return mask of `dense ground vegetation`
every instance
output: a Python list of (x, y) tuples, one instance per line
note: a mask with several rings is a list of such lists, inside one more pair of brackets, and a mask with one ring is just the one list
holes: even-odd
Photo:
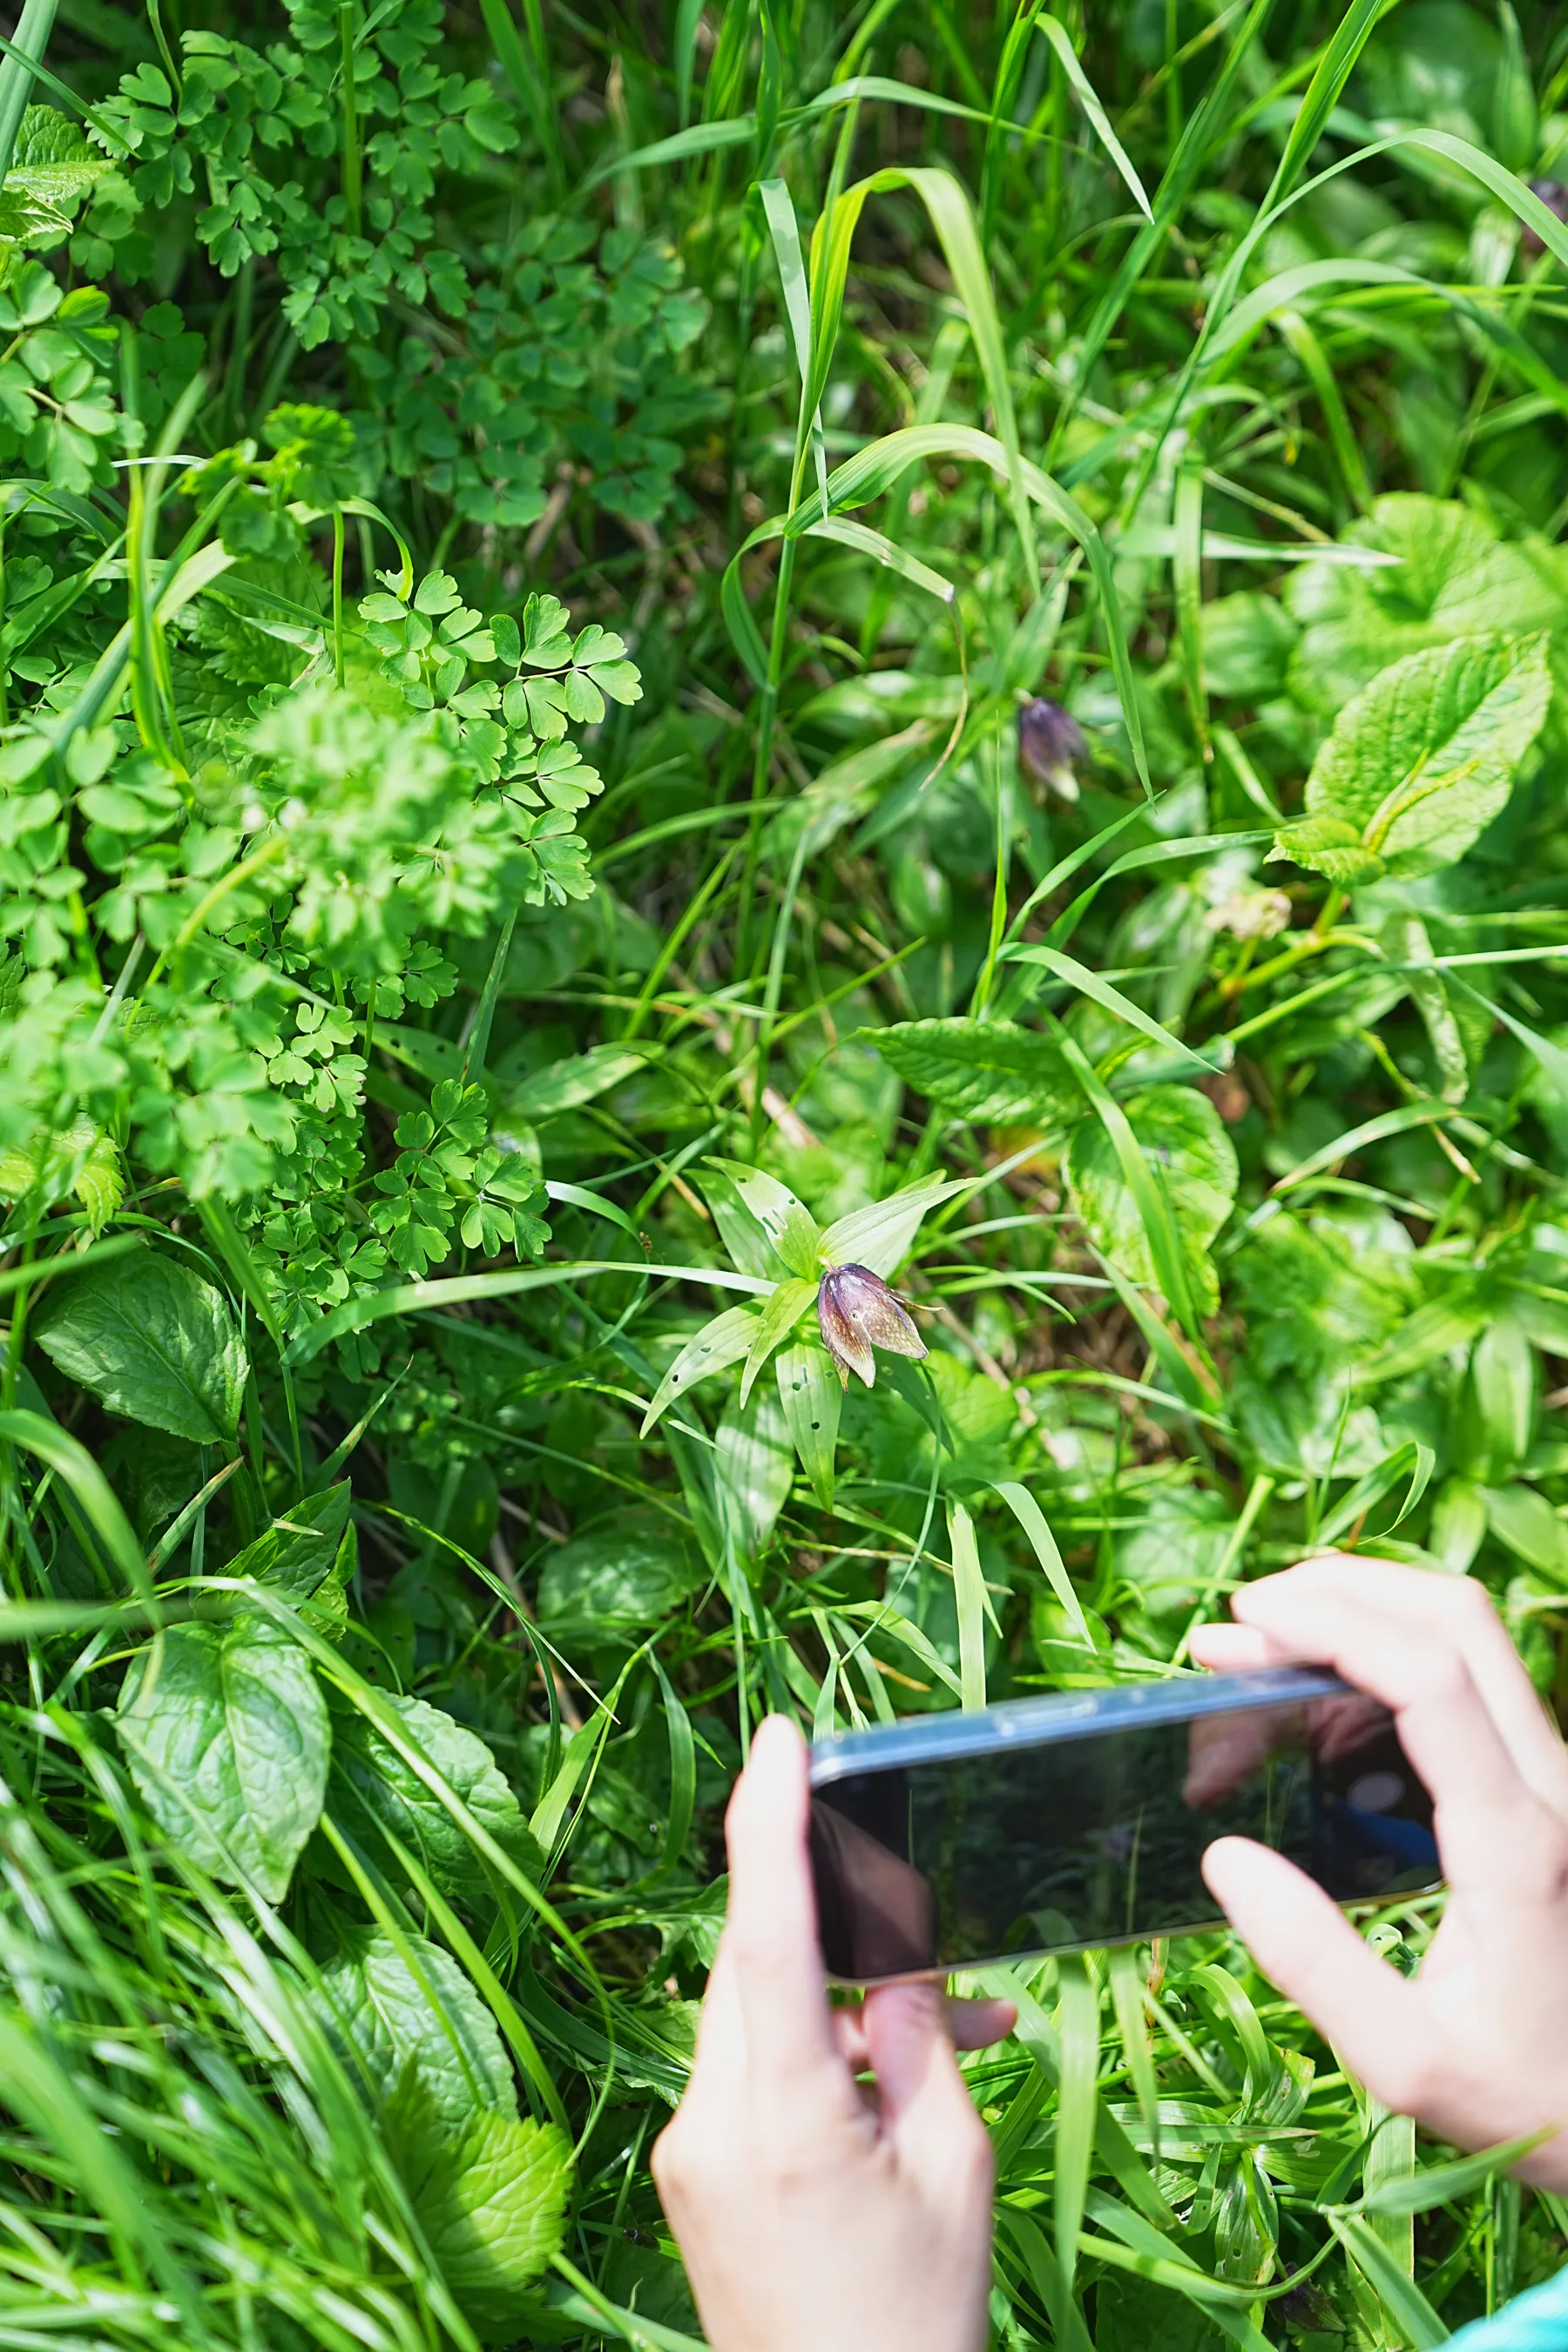
[[(698, 2328), (648, 2179), (648, 2148), (680, 2087), (723, 1899), (718, 1810), (756, 1720), (779, 1706), (820, 1729), (1016, 1692), (1184, 1672), (1187, 1632), (1243, 1579), (1336, 1541), (1485, 1580), (1548, 1696), (1568, 1700), (1568, 1006), (1562, 907), (1568, 884), (1568, 32), (1542, 0), (1226, 0), (955, 8), (946, 0), (257, 1), (28, 0), (0, 62), (0, 2342), (268, 2352), (615, 2339), (679, 2348)], [(1226, 1935), (1012, 1972), (1020, 2036), (967, 2064), (1000, 2158), (995, 2335), (1005, 2347), (1426, 2347), (1555, 2266), (1568, 2212), (1381, 2115)], [(929, 1353), (868, 1356), (846, 1389), (817, 1332), (818, 1283), (847, 1263), (898, 1282)], [(1431, 1901), (1367, 1921), (1396, 1966), (1418, 1961)]]

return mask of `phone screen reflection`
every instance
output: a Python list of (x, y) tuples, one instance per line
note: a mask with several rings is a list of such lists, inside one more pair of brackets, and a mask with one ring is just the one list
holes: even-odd
[(1306, 1701), (1211, 1713), (1191, 1721), (1139, 1725), (1032, 1745), (1000, 1742), (985, 1753), (833, 1779), (813, 1791), (811, 1841), (824, 1958), (831, 1974), (853, 1981), (949, 1969), (992, 1958), (1131, 1940), (1200, 1926), (1221, 1916), (1201, 1878), (1201, 1854), (1216, 1837), (1238, 1833), (1279, 1850), (1342, 1902), (1426, 1889), (1441, 1877), (1429, 1797), (1404, 1754), (1392, 1717), (1378, 1702), (1349, 1691)]

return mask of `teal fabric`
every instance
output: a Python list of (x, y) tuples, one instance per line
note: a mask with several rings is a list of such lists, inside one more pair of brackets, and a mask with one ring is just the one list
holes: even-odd
[(1453, 2352), (1568, 2352), (1568, 2270), (1554, 2280), (1514, 2300), (1497, 2317), (1460, 2329), (1450, 2340)]

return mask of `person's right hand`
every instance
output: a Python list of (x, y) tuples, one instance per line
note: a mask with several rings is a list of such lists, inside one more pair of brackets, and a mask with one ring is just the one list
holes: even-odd
[(1470, 1580), (1373, 1559), (1330, 1554), (1237, 1591), (1232, 1603), (1236, 1625), (1200, 1628), (1191, 1646), (1200, 1664), (1229, 1672), (1289, 1662), (1326, 1664), (1394, 1710), (1405, 1753), (1435, 1801), (1435, 1825), (1449, 1892), (1441, 1926), (1412, 1979), (1380, 1959), (1328, 1895), (1284, 1857), (1240, 1837), (1216, 1840), (1204, 1858), (1205, 1881), (1267, 1975), (1302, 2010), (1381, 2103), (1465, 2148), (1479, 2148), (1544, 2130), (1552, 2135), (1516, 2168), (1526, 2180), (1568, 2191), (1568, 1757), (1483, 1587)]

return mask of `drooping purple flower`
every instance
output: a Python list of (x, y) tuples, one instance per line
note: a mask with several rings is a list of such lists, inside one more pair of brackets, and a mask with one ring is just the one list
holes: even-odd
[[(1530, 190), (1559, 221), (1568, 225), (1568, 184), (1547, 178), (1539, 178), (1529, 183)], [(1521, 251), (1532, 259), (1545, 252), (1545, 244), (1535, 229), (1526, 224), (1521, 226)]]
[(1019, 710), (1017, 721), (1019, 762), (1026, 774), (1037, 782), (1049, 786), (1068, 802), (1078, 800), (1079, 787), (1074, 767), (1086, 757), (1087, 744), (1079, 723), (1062, 705), (1042, 696), (1030, 701)]
[(851, 1369), (868, 1388), (875, 1383), (875, 1348), (918, 1360), (929, 1353), (910, 1317), (885, 1280), (863, 1265), (847, 1265), (829, 1269), (821, 1279), (818, 1294), (818, 1318), (821, 1335), (846, 1389)]

